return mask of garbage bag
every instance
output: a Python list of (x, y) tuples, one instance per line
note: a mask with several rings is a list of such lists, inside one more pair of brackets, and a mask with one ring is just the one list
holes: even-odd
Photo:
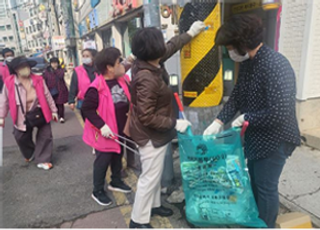
[(249, 227), (267, 227), (263, 220), (258, 217), (259, 215), (252, 191), (248, 172), (243, 151), (239, 128), (233, 128), (219, 134), (206, 139), (202, 136), (194, 136), (188, 132), (185, 134), (178, 134), (181, 168), (183, 187), (185, 195), (186, 205), (186, 214), (188, 221), (196, 226), (203, 227), (209, 227), (223, 225), (239, 225)]

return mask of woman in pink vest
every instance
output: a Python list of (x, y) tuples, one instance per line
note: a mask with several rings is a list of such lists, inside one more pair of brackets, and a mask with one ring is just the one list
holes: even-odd
[(98, 53), (95, 63), (97, 70), (101, 73), (91, 85), (87, 92), (81, 109), (85, 119), (85, 124), (83, 138), (84, 142), (96, 150), (96, 158), (94, 162), (94, 187), (92, 197), (98, 204), (105, 206), (109, 206), (112, 202), (104, 190), (105, 180), (106, 173), (109, 165), (111, 165), (112, 176), (111, 177), (111, 182), (108, 187), (109, 190), (126, 193), (131, 193), (131, 188), (124, 183), (121, 179), (123, 148), (109, 137), (117, 138), (116, 135), (124, 136), (123, 132), (127, 119), (127, 114), (129, 110), (130, 95), (127, 82), (127, 76), (124, 76), (125, 72), (125, 68), (122, 62), (121, 54), (118, 49), (111, 47), (103, 50)]
[(73, 111), (75, 107), (75, 102), (77, 98), (77, 108), (81, 110), (82, 103), (84, 99), (85, 94), (91, 83), (95, 80), (96, 76), (94, 64), (94, 60), (97, 53), (97, 51), (93, 49), (84, 49), (82, 52), (82, 59), (83, 65), (76, 67), (72, 76), (70, 87), (68, 103)]
[(9, 76), (10, 76), (10, 69), (8, 65), (13, 59), (14, 57), (14, 51), (12, 49), (6, 48), (2, 50), (2, 55), (4, 59), (4, 62), (0, 63), (0, 91), (1, 93), (2, 89), (5, 79)]
[[(31, 68), (36, 65), (36, 61), (31, 61), (24, 57), (17, 57), (11, 61), (11, 66), (15, 73), (7, 78), (4, 85), (3, 92), (0, 96), (0, 125), (4, 127), (4, 120), (9, 110), (14, 126), (14, 130), (13, 134), (22, 153), (27, 162), (31, 162), (34, 158), (37, 165), (37, 167), (46, 170), (53, 168), (51, 161), (53, 146), (52, 139), (52, 132), (50, 122), (52, 119), (56, 121), (58, 120), (57, 109), (48, 89), (41, 76), (31, 74)], [(34, 127), (38, 128), (36, 143), (33, 142), (33, 133)]]

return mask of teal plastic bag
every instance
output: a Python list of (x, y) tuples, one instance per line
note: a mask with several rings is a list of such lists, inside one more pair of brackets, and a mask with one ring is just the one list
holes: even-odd
[(250, 184), (249, 176), (242, 147), (240, 133), (240, 129), (230, 129), (220, 134), (204, 139), (203, 136), (193, 136), (190, 130), (185, 134), (178, 134), (182, 177), (186, 203), (186, 214), (188, 221), (196, 226), (203, 227), (209, 227), (223, 225), (239, 225), (249, 227), (267, 227), (265, 223), (258, 217), (259, 215)]

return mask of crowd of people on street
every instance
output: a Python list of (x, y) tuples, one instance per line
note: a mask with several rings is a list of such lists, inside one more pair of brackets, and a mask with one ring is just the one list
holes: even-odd
[[(170, 144), (177, 132), (184, 133), (191, 124), (188, 120), (176, 118), (173, 108), (173, 94), (169, 84), (169, 75), (163, 63), (206, 29), (206, 24), (201, 21), (195, 21), (187, 32), (176, 36), (165, 43), (161, 30), (154, 28), (142, 28), (133, 36), (131, 45), (132, 53), (127, 59), (123, 58), (119, 49), (111, 47), (98, 51), (89, 48), (82, 51), (82, 64), (73, 70), (69, 91), (64, 80), (65, 71), (61, 68), (59, 59), (54, 57), (50, 59), (50, 64), (43, 73), (43, 78), (33, 74), (31, 69), (36, 63), (24, 57), (14, 57), (14, 51), (5, 48), (2, 53), (5, 61), (0, 66), (2, 89), (0, 100), (0, 125), (4, 126), (6, 116), (9, 110), (14, 126), (14, 136), (24, 158), (28, 163), (34, 159), (38, 167), (47, 170), (52, 168), (53, 139), (50, 121), (65, 123), (64, 106), (67, 102), (72, 110), (79, 109), (84, 122), (83, 141), (92, 148), (95, 155), (93, 166), (93, 188), (92, 197), (99, 205), (108, 206), (112, 204), (112, 200), (105, 191), (105, 178), (109, 165), (112, 172), (108, 190), (118, 192), (129, 193), (133, 190), (122, 180), (122, 160), (125, 148), (132, 142), (138, 145), (142, 172), (139, 177), (131, 217), (130, 228), (151, 228), (150, 219), (153, 215), (172, 216), (174, 211), (161, 205), (161, 178), (164, 168), (164, 158)], [(300, 135), (295, 112), (295, 101), (296, 87), (294, 71), (286, 58), (263, 43), (263, 27), (260, 19), (252, 15), (235, 15), (223, 24), (218, 31), (214, 42), (218, 46), (226, 46), (231, 59), (240, 64), (238, 79), (232, 94), (220, 113), (202, 134), (210, 138), (222, 131), (224, 125), (232, 121), (240, 111), (240, 115), (232, 122), (232, 127), (241, 127), (246, 120), (250, 124), (245, 135), (244, 149), (251, 179), (251, 185), (260, 216), (269, 228), (274, 228), (279, 207), (278, 185), (280, 176), (286, 160), (300, 143)], [(37, 128), (36, 143), (32, 140), (34, 128)], [(132, 78), (125, 73), (131, 68)]]

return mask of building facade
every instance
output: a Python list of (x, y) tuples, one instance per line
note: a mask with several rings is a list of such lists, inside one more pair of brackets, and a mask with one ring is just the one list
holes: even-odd
[(5, 47), (13, 50), (17, 53), (20, 53), (21, 51), (18, 44), (16, 31), (14, 25), (14, 21), (11, 12), (10, 3), (6, 0), (0, 0), (0, 43), (2, 43), (3, 48)]
[(37, 53), (44, 52), (51, 44), (51, 32), (49, 22), (48, 6), (44, 1), (38, 0), (30, 2), (22, 8), (28, 13), (27, 17), (23, 22), (24, 33), (29, 55)]
[[(297, 79), (297, 112), (300, 128), (303, 135), (307, 135), (309, 140), (314, 140), (312, 136), (320, 135), (320, 119), (318, 115), (320, 111), (320, 52), (318, 44), (320, 37), (320, 0), (314, 0), (245, 0), (220, 0), (221, 6), (221, 23), (232, 15), (252, 13), (257, 15), (262, 19), (265, 29), (264, 43), (285, 55), (289, 60), (295, 71)], [(73, 5), (76, 23), (76, 35), (79, 39), (77, 43), (79, 58), (82, 49), (88, 44), (92, 45), (99, 50), (108, 46), (114, 46), (120, 49), (125, 57), (130, 53), (130, 40), (135, 31), (143, 26), (145, 10), (142, 1), (129, 0), (124, 2), (115, 0), (101, 1), (91, 1), (77, 0)], [(178, 1), (161, 0), (159, 7), (161, 18), (161, 26), (165, 39), (169, 39), (176, 34), (178, 21), (174, 12), (174, 6), (183, 7), (187, 1), (182, 0)], [(226, 51), (222, 51), (224, 90), (224, 95), (228, 97), (237, 79), (238, 64), (232, 62)], [(180, 75), (179, 53), (167, 64), (170, 73)], [(169, 7), (168, 11), (163, 11), (162, 7)], [(170, 16), (162, 14), (170, 12)]]
[(320, 57), (320, 49), (319, 45), (320, 39), (320, 1), (316, 0), (283, 0), (283, 10), (281, 20), (281, 25), (279, 47), (280, 52), (284, 54), (290, 61), (295, 71), (297, 82), (297, 112), (299, 123), (299, 125), (303, 135), (307, 138), (307, 143), (315, 147), (320, 148), (319, 140), (320, 136)]
[(119, 48), (122, 52), (124, 56), (128, 56), (131, 52), (130, 45), (130, 39), (137, 29), (142, 27), (143, 21), (142, 23), (143, 11), (143, 4), (142, 0), (132, 0), (124, 2), (115, 0), (113, 1), (109, 0), (105, 1), (87, 1), (82, 0), (78, 1), (74, 1), (73, 8), (75, 15), (76, 25), (77, 23), (76, 33), (79, 38), (77, 41), (77, 45), (79, 61), (77, 64), (81, 63), (81, 49), (92, 46), (98, 50), (102, 49), (109, 46), (113, 46)]

